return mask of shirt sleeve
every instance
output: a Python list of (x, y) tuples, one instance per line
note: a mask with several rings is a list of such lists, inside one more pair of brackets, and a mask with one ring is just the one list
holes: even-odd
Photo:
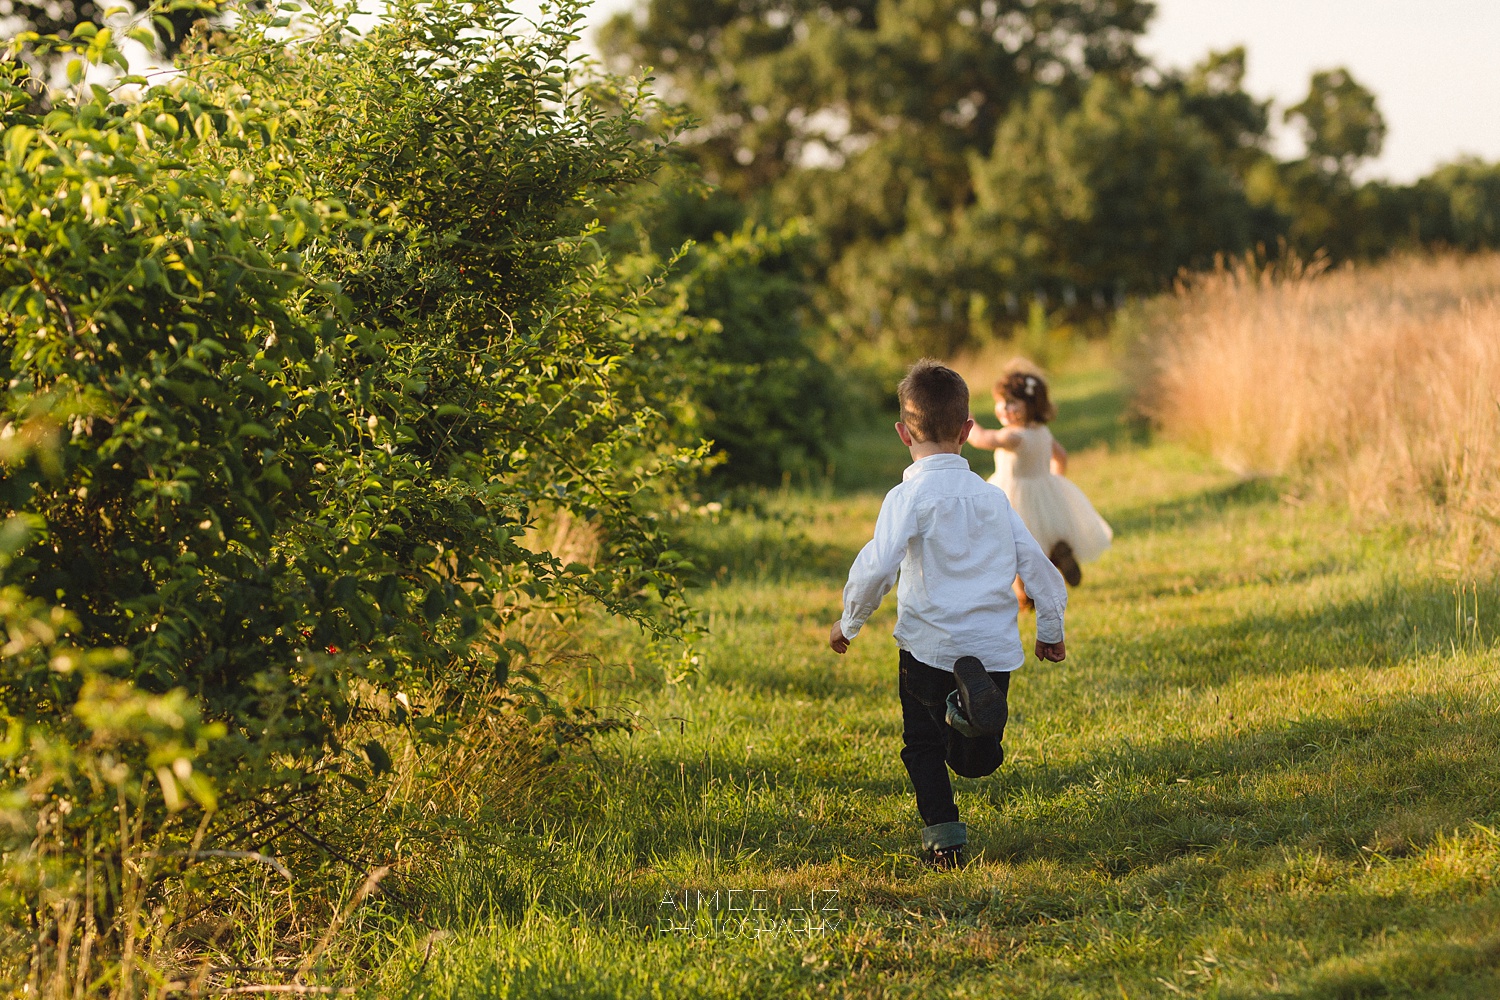
[(1056, 643), (1064, 640), (1064, 614), (1068, 598), (1066, 585), (1060, 573), (1035, 540), (1016, 511), (1011, 507), (1009, 511), (1016, 549), (1017, 571), (1036, 609), (1036, 637), (1042, 643)]
[(905, 492), (898, 489), (887, 494), (877, 519), (873, 538), (862, 549), (853, 563), (843, 594), (843, 610), (840, 628), (846, 638), (854, 638), (894, 584), (909, 542), (917, 533), (915, 506)]

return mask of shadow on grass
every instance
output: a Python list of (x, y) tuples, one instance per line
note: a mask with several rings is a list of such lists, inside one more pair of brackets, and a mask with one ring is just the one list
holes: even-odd
[[(1073, 762), (1008, 764), (992, 778), (955, 782), (960, 792), (977, 793), (990, 807), (971, 830), (973, 846), (992, 859), (1011, 862), (1045, 859), (1090, 867), (1117, 877), (1194, 853), (1228, 846), (1248, 850), (1283, 847), (1339, 858), (1398, 857), (1419, 849), (1437, 835), (1475, 821), (1491, 823), (1500, 807), (1500, 790), (1487, 778), (1500, 769), (1500, 714), (1452, 699), (1407, 697), (1350, 717), (1316, 717), (1199, 740), (1173, 739), (1117, 745)], [(892, 739), (870, 751), (888, 761), (839, 758), (835, 738), (814, 735), (755, 759), (755, 795), (739, 800), (722, 795), (727, 766), (691, 760), (658, 761), (637, 777), (668, 788), (689, 810), (663, 808), (639, 845), (645, 858), (684, 844), (728, 844), (729, 855), (754, 853), (758, 865), (789, 869), (846, 855), (878, 864), (888, 853), (913, 851), (916, 826), (880, 830), (850, 798), (850, 793), (908, 797), (909, 789)]]
[(1422, 941), (1402, 947), (1378, 943), (1365, 954), (1336, 958), (1314, 972), (1305, 988), (1275, 994), (1307, 1000), (1364, 1000), (1370, 998), (1419, 995), (1435, 1000), (1450, 998), (1457, 1000), (1500, 995), (1500, 937), (1493, 930), (1500, 917), (1500, 908), (1493, 899), (1468, 906), (1446, 908), (1432, 923), (1449, 941)]
[(1004, 860), (1040, 858), (1086, 863), (1117, 876), (1204, 850), (1284, 848), (1335, 858), (1401, 857), (1421, 849), (1437, 835), (1475, 821), (1490, 822), (1500, 807), (1500, 791), (1486, 777), (1500, 765), (1500, 714), (1454, 698), (1404, 697), (1351, 716), (1315, 716), (1209, 738), (1127, 742), (1064, 765), (1026, 764), (1015, 766), (989, 794), (993, 804), (1022, 811), (1022, 819), (1003, 815), (977, 838), (990, 856)]
[(1151, 437), (1146, 421), (1128, 416), (1128, 392), (1123, 385), (1112, 385), (1079, 397), (1062, 397), (1057, 402), (1058, 415), (1050, 426), (1055, 436), (1068, 450), (1084, 450), (1099, 446), (1106, 446), (1115, 450), (1147, 443)]
[[(1335, 715), (1320, 714), (1312, 704), (1302, 718), (1238, 730), (1226, 707), (1225, 733), (1205, 739), (1124, 740), (1070, 763), (1013, 763), (992, 779), (957, 783), (993, 808), (975, 839), (993, 859), (1081, 862), (1118, 876), (1189, 853), (1228, 845), (1319, 850), (1338, 857), (1402, 853), (1471, 820), (1490, 822), (1500, 808), (1500, 789), (1487, 778), (1500, 770), (1500, 714), (1493, 705), (1461, 693), (1406, 694)], [(1100, 687), (1132, 705), (1177, 689), (1222, 686), (1247, 676), (1299, 677), (1350, 666), (1390, 666), (1413, 655), (1410, 631), (1428, 635), (1416, 652), (1448, 648), (1440, 629), (1454, 607), (1441, 587), (1391, 587), (1376, 595), (1304, 612), (1250, 615), (1217, 626), (1189, 627), (1115, 648), (1120, 658), (1143, 667), (1101, 678)], [(871, 829), (871, 813), (842, 801), (851, 786), (881, 796), (909, 796), (893, 726), (861, 730), (841, 721), (827, 730), (782, 733), (777, 748), (757, 754), (755, 768), (776, 776), (768, 792), (749, 805), (721, 802), (717, 811), (741, 850), (755, 852), (762, 864), (789, 868), (870, 850), (869, 860), (911, 850), (911, 828)], [(641, 784), (642, 795), (660, 780), (688, 803), (699, 802), (715, 788), (712, 765), (680, 758)], [(780, 680), (808, 695), (888, 701), (894, 719), (895, 691), (814, 671), (807, 679), (785, 675)], [(669, 809), (646, 838), (657, 852), (700, 837), (720, 820), (692, 810), (696, 832), (674, 826)], [(1480, 601), (1500, 601), (1500, 589), (1492, 584)], [(1494, 642), (1481, 633), (1475, 646)]]
[[(1438, 582), (1410, 583), (1391, 582), (1375, 593), (1298, 610), (1259, 610), (1212, 624), (1182, 625), (1132, 638), (1120, 638), (1093, 646), (1088, 653), (1096, 662), (1142, 664), (1143, 668), (1114, 670), (1106, 683), (1134, 696), (1184, 687), (1224, 686), (1245, 677), (1288, 676), (1306, 671), (1358, 667), (1389, 667), (1411, 657), (1461, 649), (1489, 649), (1500, 639), (1500, 622), (1466, 613), (1476, 602), (1481, 609), (1500, 605), (1500, 580), (1491, 580), (1476, 589), (1467, 584), (1462, 597), (1456, 588)], [(1320, 563), (1292, 576), (1298, 579), (1337, 568)]]
[[(737, 654), (731, 657), (711, 656), (710, 679), (712, 683), (741, 692), (785, 698), (790, 697), (814, 700), (851, 699), (862, 697), (897, 697), (893, 679), (888, 690), (873, 691), (867, 679), (830, 668), (830, 660), (821, 656), (811, 659), (798, 655), (788, 656), (778, 649), (778, 636), (766, 636), (761, 656)], [(836, 611), (818, 618), (817, 625), (826, 635), (828, 626), (836, 617)], [(826, 657), (835, 655), (825, 649)], [(896, 673), (893, 661), (891, 675)]]
[(1252, 478), (1186, 496), (1110, 513), (1109, 522), (1117, 537), (1139, 532), (1183, 528), (1220, 516), (1228, 509), (1277, 502), (1281, 496), (1277, 481), (1261, 478)]
[(731, 581), (824, 580), (841, 582), (858, 551), (858, 547), (817, 541), (807, 538), (804, 527), (791, 517), (738, 512), (715, 522), (697, 527), (680, 537), (680, 546), (698, 568), (697, 586), (706, 585), (710, 580)]
[[(1397, 932), (1420, 936), (1463, 911), (1491, 921), (1436, 868), (1429, 885), (1419, 865), (1398, 891), (1373, 891), (1359, 881), (1370, 866), (1397, 863), (1500, 816), (1500, 711), (1494, 703), (1458, 692), (1400, 695), (1334, 712), (1311, 706), (1300, 717), (1224, 731), (1206, 738), (1119, 739), (1070, 759), (1011, 761), (990, 779), (955, 781), (980, 866), (974, 881), (961, 876), (946, 892), (857, 876), (844, 899), (868, 921), (920, 922), (930, 948), (958, 935), (931, 956), (953, 971), (985, 969), (963, 944), (965, 928), (999, 928), (1005, 935), (1088, 936), (1088, 928), (1189, 907), (1204, 927), (1243, 924), (1307, 943), (1303, 975), (1274, 992), (1314, 1000), (1388, 995), (1463, 996), (1466, 987), (1491, 982), (1493, 942), (1401, 940)], [(862, 729), (842, 719), (827, 726), (727, 733), (718, 743), (659, 744), (618, 761), (602, 759), (596, 779), (611, 801), (599, 816), (575, 810), (579, 842), (595, 842), (616, 871), (653, 874), (638, 883), (583, 879), (558, 894), (583, 912), (603, 912), (646, 935), (659, 915), (660, 885), (742, 886), (839, 879), (838, 871), (917, 876), (915, 810), (899, 758), (893, 685), (865, 685), (863, 697), (889, 701), (884, 724)], [(1181, 635), (1181, 649), (1262, 627), (1284, 636), (1335, 626), (1369, 634), (1396, 607), (1435, 627), (1444, 595), (1440, 587), (1391, 588), (1383, 594), (1298, 614), (1257, 616)], [(1157, 685), (1221, 683), (1256, 667), (1258, 656), (1221, 651), (1224, 663), (1169, 667)], [(1142, 992), (1181, 963), (1166, 955), (1147, 959)], [(489, 904), (498, 911), (520, 913), (525, 892)], [(1293, 660), (1286, 677), (1338, 664)], [(1002, 892), (995, 889), (996, 865), (1018, 865)], [(767, 741), (749, 757), (735, 752), (742, 739)], [(887, 956), (895, 971), (912, 956), (896, 948)], [(1266, 993), (1232, 988), (1221, 995), (1249, 997)], [(541, 861), (546, 878), (569, 880)], [(1499, 594), (1493, 586), (1480, 598), (1491, 606)]]

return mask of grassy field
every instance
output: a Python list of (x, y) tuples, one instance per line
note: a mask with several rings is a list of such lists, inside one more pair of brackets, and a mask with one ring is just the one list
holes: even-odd
[(1117, 529), (1116, 545), (1072, 595), (1065, 664), (1029, 663), (1014, 680), (1006, 766), (987, 780), (956, 780), (976, 862), (960, 873), (928, 872), (917, 859), (918, 820), (900, 760), (892, 597), (843, 659), (825, 648), (845, 572), (906, 458), (890, 433), (872, 431), (852, 441), (826, 490), (769, 496), (764, 517), (709, 513), (698, 536), (709, 584), (700, 596), (708, 631), (687, 660), (621, 634), (593, 670), (579, 673), (577, 693), (637, 721), (578, 757), (547, 808), (491, 855), (454, 854), (439, 874), (438, 904), (418, 922), (366, 912), (360, 942), (379, 970), (369, 993), (385, 997), (1305, 997), (1500, 996), (1500, 716), (1494, 587), (1438, 569), (1423, 542), (1392, 527), (1356, 533), (1339, 511), (1288, 495), (1284, 483), (1238, 480), (1207, 460), (1146, 438), (1120, 420), (1123, 392), (1102, 369), (1060, 380), (1058, 436), (1074, 450), (1073, 475)]

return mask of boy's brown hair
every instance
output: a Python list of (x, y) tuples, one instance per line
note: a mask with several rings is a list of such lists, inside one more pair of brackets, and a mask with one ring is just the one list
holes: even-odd
[(913, 365), (898, 387), (901, 419), (917, 442), (951, 442), (959, 438), (970, 415), (970, 395), (966, 382), (958, 373), (932, 359), (922, 359)]

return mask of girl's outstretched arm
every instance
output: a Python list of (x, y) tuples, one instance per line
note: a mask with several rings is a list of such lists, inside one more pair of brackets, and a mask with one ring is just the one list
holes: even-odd
[(1013, 450), (1019, 445), (1020, 435), (1012, 429), (993, 430), (981, 427), (975, 424), (967, 439), (967, 443), (977, 448), (993, 451), (997, 449)]
[(1052, 474), (1062, 476), (1066, 474), (1068, 458), (1066, 450), (1054, 439), (1052, 443), (1052, 451), (1050, 465)]

